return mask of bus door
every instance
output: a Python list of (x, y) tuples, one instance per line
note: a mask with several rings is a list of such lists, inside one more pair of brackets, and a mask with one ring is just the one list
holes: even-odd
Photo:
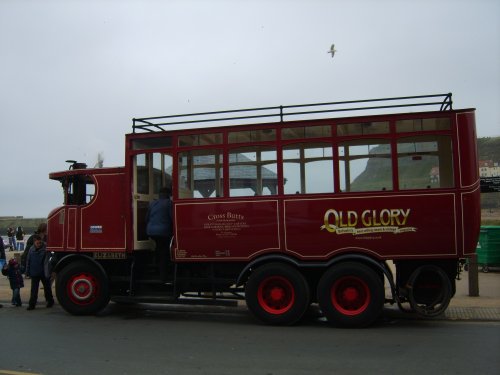
[(158, 198), (159, 190), (163, 187), (167, 186), (171, 187), (172, 181), (172, 155), (161, 153), (143, 153), (134, 156), (133, 193), (134, 236), (134, 250), (150, 250), (154, 248), (154, 243), (147, 235), (146, 229), (147, 225), (146, 219), (149, 203), (153, 200)]

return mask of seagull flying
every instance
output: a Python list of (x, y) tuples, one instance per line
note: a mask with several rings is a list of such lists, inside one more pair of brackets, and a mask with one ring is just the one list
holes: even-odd
[(332, 44), (330, 50), (326, 53), (331, 53), (333, 59), (335, 52), (337, 52), (337, 50), (335, 50), (335, 46), (336, 45)]

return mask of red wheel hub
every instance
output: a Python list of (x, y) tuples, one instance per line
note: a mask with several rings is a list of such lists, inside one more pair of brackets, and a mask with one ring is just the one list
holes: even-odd
[(369, 304), (371, 299), (370, 291), (365, 281), (360, 278), (353, 276), (346, 276), (337, 280), (332, 287), (330, 294), (332, 303), (336, 310), (345, 315), (353, 316), (358, 315), (365, 311)]
[(84, 273), (73, 276), (68, 282), (67, 287), (67, 293), (73, 303), (84, 305), (92, 303), (96, 299), (98, 290), (98, 283), (96, 279), (90, 274), (82, 274)]
[(262, 281), (259, 286), (257, 295), (260, 306), (268, 313), (277, 315), (285, 313), (291, 309), (295, 301), (295, 294), (294, 287), (288, 279), (280, 276), (271, 276)]

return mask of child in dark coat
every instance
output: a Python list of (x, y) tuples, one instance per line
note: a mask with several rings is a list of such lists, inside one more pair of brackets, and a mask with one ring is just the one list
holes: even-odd
[(19, 263), (13, 258), (6, 263), (2, 269), (2, 274), (8, 277), (12, 291), (12, 304), (18, 307), (22, 305), (20, 293), (20, 288), (24, 287), (24, 282)]

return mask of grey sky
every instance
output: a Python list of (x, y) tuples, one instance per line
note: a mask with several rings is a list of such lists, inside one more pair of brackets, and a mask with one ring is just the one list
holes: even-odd
[[(67, 169), (65, 159), (75, 159), (93, 166), (99, 152), (104, 152), (104, 166), (124, 165), (124, 134), (131, 132), (131, 118), (213, 110), (453, 92), (454, 108), (475, 108), (479, 136), (500, 136), (500, 2), (493, 0), (458, 1), (449, 0), (415, 1), (313, 1), (152, 1), (0, 0), (0, 125), (2, 143), (0, 216), (43, 217), (62, 202), (60, 184), (48, 179), (48, 172)], [(337, 50), (334, 59), (327, 52), (333, 42)]]

